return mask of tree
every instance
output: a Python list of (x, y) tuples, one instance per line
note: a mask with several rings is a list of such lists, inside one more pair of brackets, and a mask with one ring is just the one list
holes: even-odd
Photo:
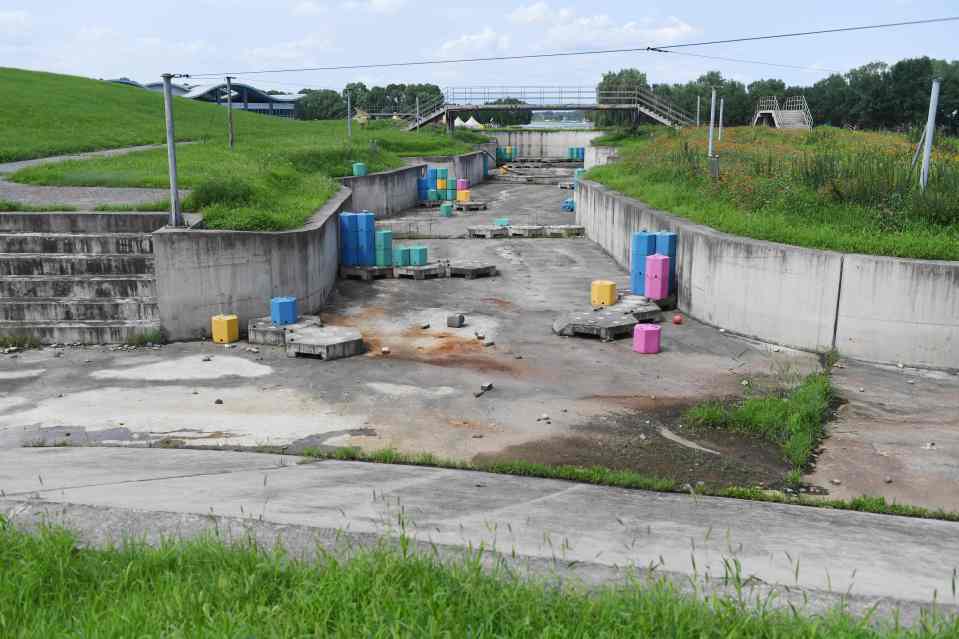
[(306, 120), (329, 120), (345, 117), (346, 113), (346, 107), (344, 99), (336, 91), (328, 90), (309, 90), (304, 96), (295, 103), (295, 114), (297, 119)]
[[(492, 122), (499, 126), (515, 126), (529, 124), (532, 120), (532, 110), (513, 110), (486, 109), (475, 112), (462, 115), (463, 120), (474, 116), (478, 122), (485, 124)], [(492, 105), (520, 105), (525, 103), (522, 100), (515, 98), (502, 98), (486, 103)]]
[(350, 97), (351, 107), (367, 110), (370, 103), (370, 91), (364, 83), (360, 82), (348, 83), (343, 90), (343, 99), (345, 100), (348, 94)]
[[(604, 74), (597, 86), (597, 98), (600, 103), (615, 104), (622, 104), (623, 100), (630, 99), (627, 95), (639, 89), (649, 89), (646, 73), (634, 68), (628, 68), (615, 72), (608, 72)], [(632, 126), (638, 122), (638, 112), (608, 111), (598, 111), (591, 116), (595, 126)]]

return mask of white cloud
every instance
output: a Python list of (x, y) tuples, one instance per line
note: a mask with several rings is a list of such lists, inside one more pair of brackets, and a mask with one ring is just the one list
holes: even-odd
[(406, 4), (406, 0), (349, 0), (341, 5), (346, 9), (354, 11), (361, 10), (379, 14), (395, 14)]
[(251, 63), (266, 64), (278, 62), (289, 63), (311, 64), (317, 61), (315, 55), (321, 52), (328, 51), (333, 48), (332, 38), (325, 36), (309, 36), (299, 40), (272, 44), (247, 50), (244, 55)]
[(489, 27), (485, 27), (482, 31), (470, 34), (465, 34), (455, 39), (444, 42), (440, 48), (441, 54), (446, 57), (458, 55), (489, 53), (508, 50), (510, 45), (510, 39), (508, 35), (498, 33)]
[(521, 25), (536, 25), (543, 35), (538, 44), (539, 49), (560, 49), (641, 46), (674, 43), (697, 32), (696, 28), (676, 17), (670, 17), (663, 20), (644, 19), (624, 22), (611, 18), (608, 14), (581, 15), (571, 8), (554, 8), (544, 1), (518, 8), (510, 14), (510, 22)]
[(542, 1), (530, 5), (517, 8), (509, 16), (510, 21), (516, 24), (539, 24), (547, 21), (551, 11), (547, 3)]
[(312, 0), (304, 0), (297, 2), (292, 6), (291, 11), (294, 16), (315, 16), (325, 14), (327, 10), (326, 6)]

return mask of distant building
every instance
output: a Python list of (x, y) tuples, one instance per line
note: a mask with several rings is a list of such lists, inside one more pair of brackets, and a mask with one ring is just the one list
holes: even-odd
[[(184, 96), (190, 91), (190, 87), (185, 85), (181, 85), (173, 83), (171, 86), (171, 91), (173, 96)], [(154, 82), (144, 85), (144, 88), (152, 91), (159, 92), (163, 91), (163, 82)]]
[[(304, 96), (286, 94), (272, 95), (246, 84), (240, 83), (232, 83), (233, 94), (232, 99), (233, 108), (281, 117), (295, 118), (295, 103)], [(183, 97), (190, 99), (226, 105), (227, 101), (227, 87), (225, 82), (216, 84), (197, 86), (190, 89)]]
[(124, 77), (120, 78), (107, 80), (108, 82), (118, 84), (130, 86), (138, 88), (145, 88), (143, 85), (131, 79)]

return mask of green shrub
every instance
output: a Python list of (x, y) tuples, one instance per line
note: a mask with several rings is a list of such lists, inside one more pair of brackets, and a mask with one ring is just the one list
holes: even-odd
[(255, 190), (248, 182), (240, 179), (227, 177), (204, 180), (193, 189), (185, 204), (189, 209), (198, 210), (215, 205), (240, 206), (251, 203), (255, 196)]

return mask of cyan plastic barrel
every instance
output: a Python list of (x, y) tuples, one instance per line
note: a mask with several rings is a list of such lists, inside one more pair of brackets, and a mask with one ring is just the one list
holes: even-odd
[(415, 266), (425, 266), (428, 262), (428, 249), (424, 246), (414, 246), (410, 248), (410, 265)]
[(448, 179), (448, 169), (446, 168), (440, 168), (436, 169), (437, 173), (436, 177), (439, 181), (439, 179), (445, 180)]
[(428, 191), (428, 201), (440, 201), (440, 196), (439, 191), (434, 188)]
[(494, 221), (494, 225), (498, 227), (506, 227), (510, 225), (510, 218), (496, 218)]
[(445, 195), (445, 199), (449, 201), (456, 201), (457, 195), (457, 190), (455, 189), (448, 189)]
[(631, 238), (631, 257), (630, 284), (632, 293), (636, 295), (645, 295), (645, 279), (646, 257), (656, 253), (657, 238), (656, 235), (642, 231), (633, 234)]
[(409, 266), (411, 263), (411, 251), (410, 247), (398, 247), (393, 249), (393, 266)]
[(440, 210), (441, 216), (446, 217), (452, 217), (453, 213), (453, 203), (445, 203), (440, 206)]
[(361, 162), (357, 162), (352, 164), (353, 176), (367, 176), (367, 167), (365, 163)]

